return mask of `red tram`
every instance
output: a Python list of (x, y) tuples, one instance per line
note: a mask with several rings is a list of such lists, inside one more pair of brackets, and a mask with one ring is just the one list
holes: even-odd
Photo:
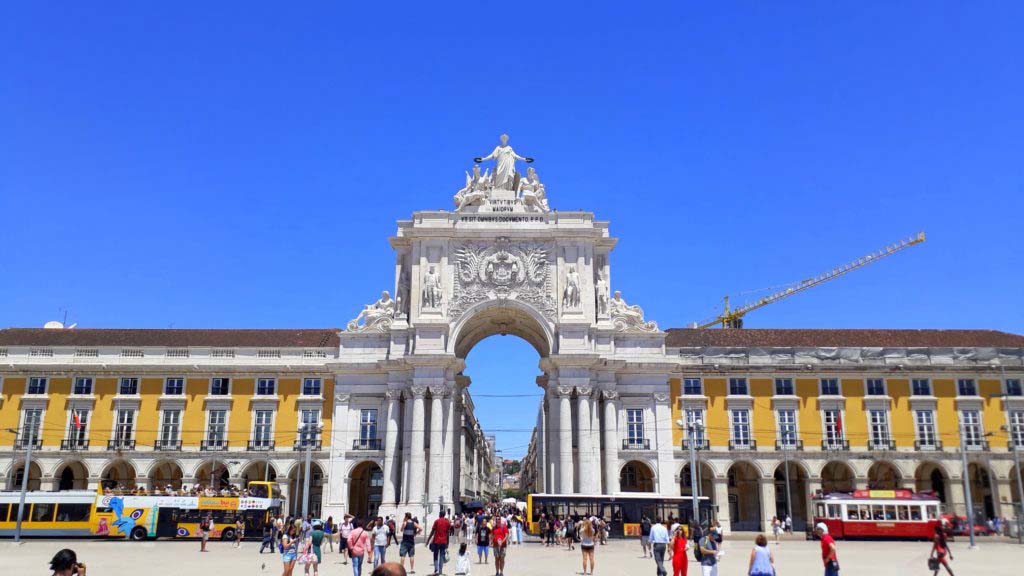
[(915, 493), (910, 490), (858, 490), (851, 493), (838, 493), (818, 494), (812, 500), (814, 515), (813, 524), (822, 523), (828, 526), (830, 535), (837, 539), (846, 538), (931, 539), (940, 520), (940, 501), (933, 493)]

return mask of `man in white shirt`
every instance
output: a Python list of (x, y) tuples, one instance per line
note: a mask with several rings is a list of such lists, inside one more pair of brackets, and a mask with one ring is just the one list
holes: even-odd
[(669, 533), (661, 518), (657, 518), (655, 523), (652, 525), (649, 537), (649, 541), (653, 549), (653, 555), (656, 563), (658, 576), (666, 576), (667, 572), (664, 566), (665, 553), (669, 542)]

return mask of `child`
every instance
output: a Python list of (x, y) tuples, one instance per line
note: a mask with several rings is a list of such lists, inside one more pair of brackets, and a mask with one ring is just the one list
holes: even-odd
[(455, 576), (470, 576), (470, 569), (471, 565), (467, 550), (467, 542), (460, 543), (459, 551), (455, 566)]

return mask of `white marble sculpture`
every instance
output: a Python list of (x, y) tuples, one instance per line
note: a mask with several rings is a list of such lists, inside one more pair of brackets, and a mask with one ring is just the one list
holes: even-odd
[(424, 285), (421, 299), (423, 308), (440, 308), (443, 296), (441, 278), (434, 265), (430, 265), (424, 277)]
[(507, 143), (509, 138), (507, 134), (502, 134), (500, 137), (501, 144), (496, 147), (488, 156), (474, 158), (474, 162), (478, 163), (489, 160), (496, 160), (496, 165), (493, 175), (492, 183), (494, 188), (505, 190), (512, 190), (515, 173), (515, 161), (517, 160), (529, 163), (533, 162), (532, 158), (520, 156)]
[(603, 270), (599, 270), (597, 275), (596, 286), (596, 299), (597, 311), (599, 315), (607, 315), (608, 313), (609, 300), (608, 295), (609, 286)]
[(529, 167), (525, 178), (520, 181), (520, 197), (524, 205), (528, 207), (534, 207), (545, 213), (550, 211), (546, 198), (546, 193), (544, 185), (540, 181), (534, 168)]
[(562, 304), (564, 308), (579, 308), (581, 304), (581, 293), (580, 276), (575, 265), (570, 264), (567, 269), (566, 276), (566, 284), (563, 291)]
[(467, 206), (481, 204), (487, 199), (487, 192), (491, 186), (491, 177), (489, 169), (481, 174), (479, 164), (473, 166), (473, 173), (466, 172), (466, 182), (465, 187), (457, 192), (454, 197), (454, 201), (457, 211), (462, 209)]
[(408, 273), (403, 265), (400, 273), (397, 287), (396, 300), (396, 317), (407, 317), (408, 313), (409, 303), (410, 285)]
[[(390, 296), (389, 291), (382, 291), (382, 297), (374, 303), (366, 305), (356, 318), (347, 323), (346, 330), (352, 332), (365, 331), (371, 329), (376, 329), (381, 331), (385, 331), (390, 328), (395, 311), (396, 302)], [(364, 321), (360, 326), (359, 322), (360, 320)]]
[(614, 296), (609, 304), (610, 308), (610, 315), (613, 323), (617, 331), (632, 331), (655, 332), (659, 330), (655, 321), (645, 322), (642, 308), (638, 305), (629, 305), (622, 299), (620, 291), (615, 291)]

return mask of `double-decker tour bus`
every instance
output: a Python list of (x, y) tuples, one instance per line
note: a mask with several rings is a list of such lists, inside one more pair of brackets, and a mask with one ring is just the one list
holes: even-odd
[[(622, 493), (611, 495), (588, 495), (528, 494), (526, 508), (528, 528), (531, 533), (537, 534), (541, 514), (554, 515), (560, 518), (597, 516), (609, 523), (609, 537), (640, 536), (640, 520), (646, 515), (652, 522), (657, 518), (672, 518), (682, 523), (690, 523), (692, 516), (692, 496), (666, 497), (648, 493)], [(707, 496), (698, 496), (698, 507), (701, 525), (707, 526), (714, 517), (714, 511)]]
[(820, 493), (815, 495), (812, 501), (814, 516), (809, 531), (819, 522), (825, 524), (834, 538), (877, 538), (912, 539), (931, 539), (940, 520), (940, 500), (932, 493), (915, 493), (910, 490), (857, 490), (852, 493)]
[[(68, 537), (83, 536), (126, 538), (137, 540), (162, 537), (186, 538), (195, 537), (202, 518), (211, 517), (210, 537), (228, 540), (235, 538), (235, 522), (240, 517), (244, 520), (247, 533), (253, 536), (261, 535), (264, 527), (279, 513), (283, 506), (279, 486), (273, 482), (250, 482), (245, 494), (226, 496), (204, 496), (148, 494), (127, 492), (121, 493), (113, 490), (48, 492), (34, 491), (26, 494), (22, 525), (22, 536)], [(0, 536), (12, 536), (16, 530), (20, 492), (2, 492), (0, 496)]]

